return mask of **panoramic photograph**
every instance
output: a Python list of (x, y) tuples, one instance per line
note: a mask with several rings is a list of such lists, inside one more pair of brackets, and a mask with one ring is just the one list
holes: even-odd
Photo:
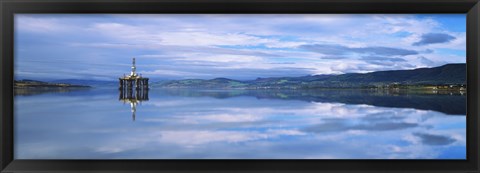
[(466, 14), (190, 14), (16, 14), (14, 22), (15, 35), (14, 70), (14, 159), (440, 159), (466, 160)]

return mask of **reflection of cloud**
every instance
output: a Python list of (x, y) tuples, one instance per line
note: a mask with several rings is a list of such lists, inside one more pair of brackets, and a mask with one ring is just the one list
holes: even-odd
[(420, 138), (424, 144), (429, 145), (446, 145), (454, 143), (456, 140), (452, 138), (447, 136), (430, 134), (424, 133), (414, 133), (414, 135)]
[(411, 128), (418, 127), (418, 124), (401, 122), (402, 123), (377, 123), (365, 124), (349, 125), (339, 122), (327, 122), (329, 123), (325, 123), (305, 128), (304, 130), (308, 132), (320, 133), (325, 132), (342, 132), (352, 130), (376, 131), (389, 131), (405, 129)]
[[(256, 159), (260, 158), (273, 159), (283, 158), (338, 159), (433, 159), (445, 157), (441, 153), (452, 152), (451, 147), (465, 147), (465, 116), (450, 116), (434, 111), (419, 111), (414, 109), (378, 107), (366, 105), (352, 105), (336, 103), (306, 102), (290, 100), (281, 100), (259, 99), (252, 97), (217, 98), (203, 97), (191, 97), (179, 95), (167, 95), (157, 90), (151, 90), (151, 100), (144, 103), (137, 113), (139, 117), (135, 123), (131, 122), (129, 108), (114, 101), (117, 93), (101, 92), (103, 97), (93, 98), (87, 94), (71, 96), (71, 92), (59, 95), (23, 97), (14, 100), (22, 105), (15, 110), (18, 122), (15, 127), (18, 133), (16, 149), (21, 152), (16, 158), (63, 158), (110, 159), (115, 158), (124, 159), (147, 158), (157, 159), (161, 158), (170, 159), (191, 158), (195, 159), (228, 158), (236, 159), (249, 158)], [(38, 103), (50, 103), (48, 109)], [(365, 150), (372, 147), (376, 150)], [(55, 113), (48, 112), (55, 109)], [(53, 118), (55, 123), (50, 123)]]
[[(262, 117), (257, 115), (251, 114), (240, 114), (236, 115), (226, 114), (215, 114), (213, 115), (199, 116), (195, 118), (197, 118), (201, 120), (213, 121), (220, 122), (248, 122), (257, 121), (262, 119)], [(195, 117), (191, 117), (189, 118), (193, 118)]]
[(177, 144), (190, 146), (216, 142), (221, 142), (234, 143), (265, 139), (274, 138), (284, 135), (293, 136), (300, 135), (304, 135), (304, 133), (299, 131), (293, 130), (267, 130), (266, 132), (250, 131), (170, 131), (162, 132), (162, 137), (161, 141), (169, 143), (171, 142)]

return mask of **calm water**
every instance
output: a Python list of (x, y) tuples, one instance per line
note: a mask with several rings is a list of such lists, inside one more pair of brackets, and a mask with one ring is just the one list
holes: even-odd
[(291, 91), (265, 90), (256, 91), (234, 90), (181, 90), (151, 89), (148, 94), (148, 99), (135, 105), (130, 103), (128, 99), (124, 101), (119, 100), (119, 91), (114, 88), (99, 89), (39, 91), (27, 90), (18, 90), (15, 99), (15, 159), (22, 159), (270, 159), (466, 159), (466, 121), (465, 94), (453, 93), (414, 93), (356, 90), (325, 90)]

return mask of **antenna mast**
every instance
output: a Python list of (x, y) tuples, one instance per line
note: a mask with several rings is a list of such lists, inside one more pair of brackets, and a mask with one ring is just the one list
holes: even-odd
[(131, 71), (132, 69), (131, 74), (132, 77), (136, 76), (136, 70), (135, 59), (134, 57), (132, 61), (132, 64)]

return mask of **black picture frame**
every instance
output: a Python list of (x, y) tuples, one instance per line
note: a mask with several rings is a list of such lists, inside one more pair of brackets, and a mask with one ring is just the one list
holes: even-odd
[[(1, 138), (0, 148), (1, 172), (131, 172), (275, 172), (440, 172), (457, 172), (468, 173), (479, 172), (479, 131), (480, 119), (478, 118), (480, 93), (479, 94), (480, 52), (479, 46), (480, 36), (480, 6), (478, 0), (1, 0), (0, 4), (1, 42), (0, 41), (1, 60), (0, 74), (1, 82), (0, 86)], [(467, 160), (319, 160), (14, 160), (13, 155), (14, 148), (13, 141), (13, 97), (14, 15), (19, 13), (168, 13), (382, 13), (386, 14), (395, 13), (462, 13), (467, 14), (467, 148)]]

